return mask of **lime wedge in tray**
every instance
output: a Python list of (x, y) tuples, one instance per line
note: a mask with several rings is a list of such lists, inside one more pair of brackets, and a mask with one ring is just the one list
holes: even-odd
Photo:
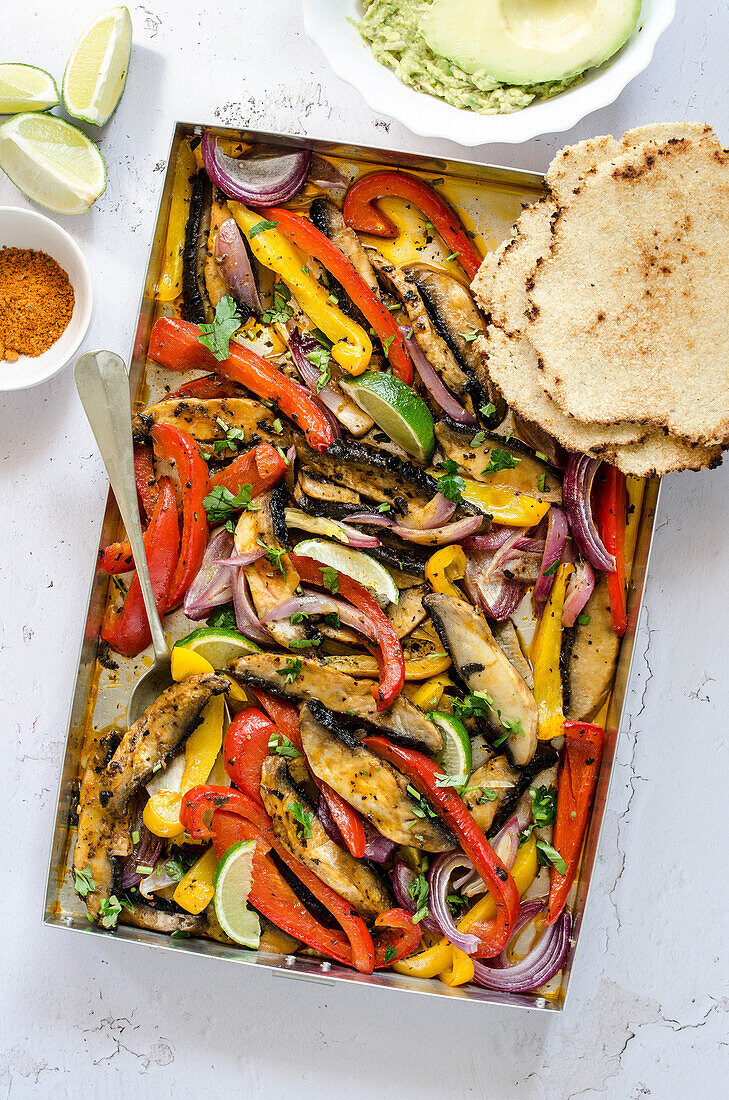
[(420, 462), (425, 463), (429, 461), (435, 449), (435, 441), (433, 417), (424, 401), (412, 388), (390, 374), (383, 372), (367, 371), (360, 376), (339, 382), (342, 388), (376, 423), (389, 438)]
[(223, 930), (234, 942), (255, 950), (260, 944), (260, 922), (258, 914), (247, 905), (252, 879), (252, 863), (255, 846), (255, 841), (243, 841), (230, 846), (218, 862), (213, 879), (214, 896), (213, 901), (215, 915)]
[(470, 739), (463, 723), (459, 718), (442, 711), (435, 711), (430, 714), (431, 719), (441, 732), (443, 740), (443, 747), (436, 760), (447, 776), (464, 776), (464, 783), (472, 771), (472, 751)]
[(2, 63), (0, 67), (0, 115), (27, 112), (46, 111), (56, 106), (59, 102), (58, 88), (54, 79), (48, 72), (30, 65), (18, 63)]
[(0, 166), (10, 179), (29, 199), (57, 213), (74, 214), (86, 211), (102, 194), (106, 186), (106, 168), (98, 148), (81, 130), (57, 117), (39, 113), (17, 114), (0, 126)]
[(336, 569), (372, 591), (385, 602), (399, 603), (399, 591), (390, 573), (376, 560), (364, 552), (352, 549), (339, 544), (320, 539), (309, 539), (298, 543), (294, 549), (294, 553), (303, 557), (308, 557), (319, 563)]
[(84, 31), (74, 48), (65, 70), (62, 89), (64, 107), (71, 116), (98, 126), (104, 125), (114, 112), (123, 92), (129, 67), (132, 42), (132, 23), (127, 7), (118, 7), (102, 14)]
[(204, 627), (196, 630), (175, 644), (175, 648), (187, 648), (205, 658), (217, 670), (226, 669), (232, 661), (246, 654), (261, 652), (261, 648), (234, 629)]

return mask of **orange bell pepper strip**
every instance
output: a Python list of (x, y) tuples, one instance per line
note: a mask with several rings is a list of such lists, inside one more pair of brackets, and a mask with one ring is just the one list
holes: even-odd
[(170, 611), (180, 604), (187, 589), (199, 571), (207, 545), (209, 531), (206, 511), (203, 502), (208, 490), (208, 466), (199, 451), (196, 441), (187, 433), (173, 425), (158, 423), (152, 426), (151, 434), (156, 452), (163, 458), (175, 464), (182, 490), (182, 529), (180, 557), (170, 587), (166, 610)]
[[(179, 530), (175, 495), (170, 478), (161, 478), (159, 497), (143, 540), (155, 602), (160, 615), (165, 613), (172, 581), (179, 558)], [(135, 572), (121, 609), (109, 606), (106, 611), (100, 635), (116, 653), (129, 657), (137, 656), (151, 642), (151, 634), (138, 578)]]
[(625, 548), (627, 517), (627, 491), (625, 474), (604, 462), (598, 472), (595, 485), (596, 505), (596, 520), (599, 534), (606, 549), (615, 559), (615, 572), (606, 573), (613, 629), (621, 638), (625, 633), (627, 626), (626, 599)]
[(553, 835), (553, 845), (564, 860), (567, 869), (563, 875), (553, 866), (550, 873), (550, 888), (546, 925), (553, 924), (562, 912), (576, 875), (589, 812), (597, 780), (604, 743), (604, 729), (593, 724), (568, 721), (564, 723), (565, 742), (563, 747), (558, 780), (557, 814)]
[[(150, 521), (159, 496), (159, 487), (155, 475), (153, 451), (147, 444), (134, 444), (134, 461), (135, 477), (140, 515)], [(127, 539), (110, 545), (99, 552), (99, 568), (108, 574), (122, 574), (133, 569), (134, 565), (131, 547)]]
[(270, 753), (269, 742), (278, 732), (277, 728), (270, 719), (257, 708), (250, 706), (240, 711), (232, 720), (226, 733), (223, 746), (223, 758), (225, 769), (235, 787), (256, 802), (262, 804), (260, 790), (262, 766), (264, 761)]
[(276, 223), (278, 231), (305, 253), (314, 257), (334, 276), (377, 334), (382, 344), (395, 376), (409, 385), (413, 379), (413, 364), (402, 335), (391, 314), (364, 281), (345, 254), (307, 219), (281, 207), (262, 207), (257, 208), (266, 219)]
[(348, 190), (343, 209), (344, 221), (354, 230), (384, 237), (394, 238), (398, 236), (398, 230), (392, 223), (374, 204), (376, 199), (387, 196), (401, 197), (420, 209), (459, 261), (470, 280), (474, 279), (483, 259), (467, 234), (457, 214), (432, 187), (417, 177), (399, 171), (379, 171), (361, 177)]
[(234, 382), (229, 379), (220, 377), (215, 374), (208, 374), (192, 380), (167, 395), (168, 399), (181, 398), (185, 397), (202, 400), (227, 399), (241, 395), (240, 387)]
[(245, 346), (231, 342), (227, 359), (219, 362), (210, 350), (199, 342), (200, 330), (197, 325), (175, 318), (161, 317), (154, 324), (151, 335), (148, 355), (156, 362), (170, 370), (183, 371), (192, 369), (213, 370), (242, 385), (264, 400), (275, 401), (281, 412), (301, 428), (310, 446), (322, 453), (334, 441), (334, 434), (329, 418), (304, 387), (294, 381), (273, 365)]
[(405, 774), (414, 786), (424, 795), (454, 833), (463, 849), (486, 884), (496, 905), (496, 919), (484, 924), (475, 924), (470, 930), (480, 940), (476, 955), (479, 959), (497, 956), (507, 943), (520, 911), (520, 902), (518, 890), (510, 873), (498, 857), (460, 798), (451, 787), (439, 787), (436, 782), (445, 774), (430, 758), (419, 752), (395, 745), (382, 736), (365, 737), (364, 743), (374, 752)]
[(209, 478), (210, 489), (219, 486), (226, 487), (235, 497), (245, 483), (251, 486), (251, 498), (253, 498), (273, 487), (284, 477), (288, 468), (286, 460), (269, 443), (262, 443), (240, 455)]
[(372, 973), (375, 960), (372, 938), (363, 920), (346, 901), (289, 852), (276, 836), (270, 818), (263, 807), (241, 792), (232, 788), (212, 786), (200, 786), (188, 792), (183, 796), (179, 819), (194, 839), (211, 839), (211, 828), (205, 821), (206, 811), (225, 809), (240, 816), (251, 823), (277, 855), (293, 872), (307, 888), (329, 911), (341, 926), (350, 941), (353, 967), (364, 973)]
[[(383, 710), (390, 706), (403, 687), (405, 674), (405, 662), (400, 640), (390, 621), (373, 598), (362, 585), (341, 572), (337, 572), (336, 589), (330, 588), (367, 615), (374, 624), (378, 641), (376, 656), (380, 670), (380, 683), (372, 688), (378, 710)], [(326, 588), (323, 578), (321, 566), (312, 559), (291, 553), (291, 560), (302, 581)]]

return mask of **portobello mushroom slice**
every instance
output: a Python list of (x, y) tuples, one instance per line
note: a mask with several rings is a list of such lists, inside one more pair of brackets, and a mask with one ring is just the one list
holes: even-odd
[(193, 180), (188, 218), (186, 224), (183, 252), (183, 272), (182, 276), (183, 300), (181, 314), (183, 319), (198, 324), (212, 321), (214, 313), (207, 292), (205, 281), (205, 272), (210, 224), (212, 195), (212, 187), (206, 172), (200, 170)]
[(368, 255), (380, 281), (403, 306), (418, 344), (443, 381), (457, 396), (462, 397), (469, 394), (469, 379), (446, 342), (436, 329), (415, 283), (404, 269), (396, 267), (372, 249)]
[(535, 584), (539, 578), (542, 560), (542, 555), (538, 553), (524, 553), (514, 561), (509, 563), (502, 568), (505, 576), (522, 584), (531, 585)]
[[(144, 899), (140, 896), (135, 901), (131, 910), (123, 908), (119, 916), (119, 922), (152, 931), (168, 934), (179, 931), (191, 936), (210, 936), (207, 910), (197, 915), (190, 914), (173, 901), (159, 897)], [(232, 942), (226, 936), (224, 942)]]
[(225, 692), (229, 682), (223, 677), (211, 674), (204, 674), (189, 678), (166, 689), (123, 736), (101, 778), (99, 802), (113, 818), (121, 816), (132, 794), (152, 776), (156, 767), (162, 764), (180, 748), (199, 723), (203, 709), (212, 698)]
[(244, 432), (246, 444), (250, 445), (265, 442), (288, 449), (293, 439), (293, 431), (285, 420), (281, 432), (276, 432), (273, 425), (275, 417), (271, 409), (250, 398), (238, 397), (219, 399), (186, 398), (167, 398), (150, 407), (135, 418), (134, 424), (137, 434), (148, 435), (153, 424), (163, 424), (181, 428), (193, 437), (197, 442), (208, 443), (224, 439), (228, 428), (234, 428)]
[(613, 630), (606, 575), (601, 573), (581, 617), (583, 622), (564, 632), (561, 661), (565, 716), (570, 720), (585, 721), (592, 719), (605, 703), (611, 691), (621, 640)]
[(426, 612), (422, 602), (424, 596), (428, 590), (425, 586), (415, 585), (402, 591), (397, 605), (391, 605), (388, 609), (388, 616), (394, 629), (401, 640), (408, 635), (426, 619)]
[(466, 790), (463, 796), (467, 808), (482, 831), (487, 835), (499, 809), (511, 795), (519, 780), (519, 772), (511, 766), (506, 756), (502, 754), (494, 757), (481, 767), (473, 771), (469, 777)]
[(313, 516), (326, 516), (330, 518), (339, 519), (346, 515), (363, 510), (364, 506), (362, 499), (357, 492), (334, 484), (329, 480), (299, 469), (293, 495), (296, 502), (302, 510)]
[(494, 639), (488, 624), (483, 615), (464, 600), (441, 593), (430, 593), (422, 599), (443, 644), (453, 660), (453, 669), (468, 691), (485, 693), (493, 700), (489, 725), (500, 737), (508, 730), (506, 749), (512, 762), (521, 767), (533, 758), (537, 745), (538, 712), (534, 696), (523, 678)]
[(331, 200), (325, 197), (316, 197), (311, 204), (309, 215), (316, 228), (332, 241), (344, 254), (364, 281), (378, 298), (380, 297), (379, 285), (368, 256), (356, 233), (346, 225), (342, 213)]
[(103, 902), (120, 887), (119, 865), (112, 853), (114, 833), (119, 821), (102, 805), (99, 797), (105, 772), (104, 745), (102, 740), (87, 765), (81, 783), (78, 802), (78, 823), (72, 864), (77, 883), (90, 874), (93, 884), (85, 899), (87, 910), (93, 918), (98, 919)]
[(479, 410), (490, 401), (494, 406), (494, 412), (483, 420), (490, 429), (496, 428), (504, 419), (508, 410), (506, 401), (489, 386), (484, 387), (482, 380), (485, 374), (482, 355), (475, 347), (476, 338), (486, 334), (486, 323), (469, 290), (460, 280), (440, 269), (424, 264), (410, 264), (403, 269), (416, 286), (436, 330), (450, 349), (467, 378), (467, 389), (475, 409)]
[(515, 627), (510, 618), (503, 622), (493, 622), (490, 627), (495, 640), (527, 684), (529, 688), (533, 690), (533, 674), (531, 666), (525, 656)]
[(217, 189), (214, 189), (212, 199), (209, 230), (205, 261), (204, 274), (206, 290), (211, 305), (214, 309), (220, 300), (230, 292), (227, 284), (221, 272), (219, 263), (216, 258), (216, 244), (218, 232), (223, 224), (232, 219), (225, 195)]
[(562, 504), (561, 474), (547, 463), (537, 458), (532, 450), (515, 438), (507, 440), (502, 436), (481, 432), (475, 433), (472, 427), (458, 424), (445, 417), (435, 424), (435, 432), (439, 445), (449, 459), (455, 462), (474, 480), (496, 487), (505, 487), (543, 501)]
[(437, 753), (442, 747), (442, 738), (438, 729), (423, 712), (403, 695), (398, 695), (390, 707), (384, 711), (377, 710), (371, 688), (371, 681), (355, 678), (327, 667), (325, 663), (310, 657), (299, 657), (293, 662), (289, 654), (263, 653), (246, 655), (233, 662), (230, 671), (239, 682), (261, 687), (275, 695), (299, 702), (319, 700), (331, 710), (361, 721), (398, 741), (423, 748), (428, 752)]
[[(389, 891), (383, 882), (366, 862), (355, 858), (345, 849), (330, 839), (317, 816), (316, 807), (303, 789), (293, 782), (284, 758), (270, 755), (263, 761), (260, 790), (264, 805), (272, 820), (274, 832), (287, 851), (340, 895), (366, 920), (371, 922), (381, 913), (388, 911), (394, 903)], [(301, 819), (305, 815), (307, 825), (302, 824)]]
[(513, 787), (507, 792), (507, 796), (500, 803), (490, 828), (490, 836), (494, 837), (516, 811), (517, 805), (525, 791), (534, 784), (535, 779), (543, 773), (556, 767), (559, 755), (556, 749), (548, 742), (541, 741), (538, 745), (534, 755), (527, 765), (517, 770), (518, 777)]
[(300, 727), (303, 747), (310, 767), (316, 776), (330, 786), (384, 835), (395, 843), (433, 852), (452, 850), (456, 845), (455, 839), (439, 819), (422, 814), (422, 806), (412, 798), (408, 791), (408, 781), (399, 771), (373, 753), (343, 724), (338, 716), (320, 702), (312, 700), (302, 709)]

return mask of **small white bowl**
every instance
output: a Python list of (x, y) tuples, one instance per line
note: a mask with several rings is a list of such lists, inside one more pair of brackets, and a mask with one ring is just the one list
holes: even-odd
[(491, 143), (519, 143), (543, 134), (560, 133), (571, 128), (587, 115), (614, 102), (628, 83), (649, 66), (658, 39), (674, 19), (676, 0), (643, 0), (640, 18), (633, 34), (623, 48), (602, 67), (590, 70), (583, 81), (551, 99), (537, 100), (519, 112), (497, 115), (485, 115), (452, 106), (441, 99), (416, 90), (403, 83), (392, 70), (378, 62), (353, 25), (361, 18), (364, 9), (360, 0), (302, 0), (305, 32), (317, 44), (337, 76), (357, 88), (373, 111), (399, 121), (419, 136), (444, 138), (468, 147)]
[(74, 309), (70, 322), (60, 337), (46, 352), (37, 357), (21, 356), (15, 363), (0, 359), (0, 391), (14, 391), (33, 387), (51, 378), (69, 362), (86, 336), (91, 318), (93, 302), (93, 291), (89, 268), (79, 247), (66, 231), (49, 218), (37, 212), (21, 208), (0, 206), (0, 247), (12, 247), (46, 252), (66, 271), (74, 291)]

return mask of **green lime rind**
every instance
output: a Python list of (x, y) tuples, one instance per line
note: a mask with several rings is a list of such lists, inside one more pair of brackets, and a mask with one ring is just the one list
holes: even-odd
[(230, 846), (219, 860), (213, 878), (213, 906), (219, 924), (228, 937), (241, 946), (257, 949), (260, 943), (260, 920), (258, 914), (247, 905), (252, 879), (252, 860), (256, 841), (243, 841)]
[(466, 780), (472, 771), (472, 751), (471, 742), (467, 731), (463, 723), (459, 718), (442, 711), (434, 711), (429, 715), (440, 731), (443, 739), (443, 747), (437, 758), (438, 763), (447, 776), (464, 776)]
[(187, 636), (175, 643), (175, 648), (187, 648), (197, 653), (210, 662), (216, 670), (226, 669), (233, 660), (245, 654), (262, 652), (261, 647), (248, 639), (241, 633), (235, 630), (226, 628), (203, 627), (195, 630)]
[(324, 539), (307, 539), (297, 544), (293, 553), (303, 557), (308, 557), (319, 563), (336, 569), (373, 592), (385, 602), (397, 604), (399, 600), (399, 590), (388, 570), (368, 554)]
[(433, 417), (424, 400), (409, 386), (387, 372), (368, 371), (357, 377), (350, 378), (340, 383), (345, 392), (362, 408), (393, 441), (420, 462), (426, 463), (432, 458), (436, 444)]

